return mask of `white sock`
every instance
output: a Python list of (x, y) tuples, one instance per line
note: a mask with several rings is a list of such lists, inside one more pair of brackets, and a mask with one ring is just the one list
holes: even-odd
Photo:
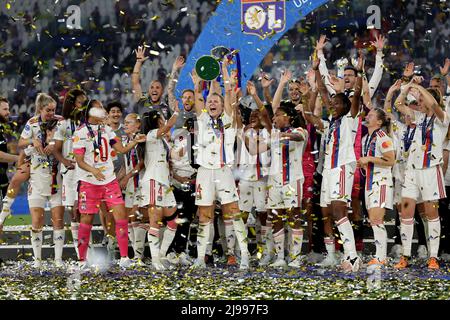
[(284, 228), (283, 228), (277, 232), (278, 233), (273, 234), (274, 244), (275, 252), (277, 256), (277, 260), (284, 260), (284, 251), (285, 233)]
[(148, 224), (144, 224), (142, 225), (138, 225), (134, 227), (134, 233), (135, 237), (134, 248), (133, 246), (135, 257), (136, 257), (142, 260), (144, 256), (145, 244), (146, 237), (148, 228)]
[(115, 252), (117, 244), (116, 238), (111, 236), (108, 236), (107, 239), (107, 253), (110, 258), (115, 259)]
[(285, 232), (285, 255), (287, 254), (289, 255), (291, 251), (291, 240), (290, 242), (291, 236), (291, 228), (289, 225), (287, 228), (287, 232)]
[(428, 219), (428, 226), (429, 238), (428, 236), (429, 242), (429, 253), (430, 257), (438, 258), (437, 257), (440, 243), (441, 229), (441, 225), (440, 218), (438, 217), (434, 219), (431, 219), (433, 220)]
[(5, 219), (10, 215), (10, 207), (15, 198), (10, 198), (9, 196), (5, 196), (3, 199), (3, 204), (2, 209), (0, 215), (0, 224), (4, 224)]
[(134, 234), (133, 223), (128, 223), (128, 235), (129, 241), (132, 247), (134, 248), (135, 235)]
[(35, 232), (31, 231), (31, 242), (33, 250), (33, 252), (35, 260), (41, 260), (41, 256), (43, 237), (43, 233), (42, 231), (38, 232)]
[(150, 249), (152, 258), (152, 262), (155, 263), (160, 261), (160, 243), (159, 239), (160, 229), (151, 227), (148, 232), (148, 236), (149, 244)]
[(248, 249), (248, 236), (246, 224), (243, 222), (242, 218), (238, 218), (240, 219), (233, 219), (234, 232), (235, 232), (237, 240), (238, 240), (239, 248), (241, 252), (241, 256), (247, 255), (249, 254)]
[(327, 251), (327, 254), (331, 256), (335, 254), (335, 245), (334, 238), (329, 237), (325, 237), (324, 240), (325, 247)]
[(166, 231), (166, 226), (161, 226), (161, 228), (159, 230), (159, 242), (162, 242), (162, 239), (164, 235), (164, 231)]
[(345, 217), (336, 222), (337, 226), (337, 227), (340, 233), (341, 239), (343, 243), (345, 253), (349, 255), (351, 259), (355, 258), (357, 256), (354, 237), (353, 229), (347, 217)]
[(222, 249), (222, 250), (225, 254), (227, 251), (227, 244), (225, 232), (225, 227), (224, 222), (222, 218), (219, 218), (217, 221), (220, 242)]
[(420, 214), (420, 217), (422, 221), (424, 227), (424, 231), (425, 237), (427, 244), (427, 248), (429, 252), (430, 250), (430, 244), (429, 231), (428, 220), (425, 214)]
[(212, 255), (212, 251), (214, 238), (215, 232), (214, 228), (214, 224), (212, 223), (209, 224), (210, 231), (208, 240), (206, 250), (205, 254), (206, 253), (208, 255)]
[(291, 232), (291, 242), (290, 249), (291, 261), (292, 261), (300, 257), (301, 253), (303, 237), (303, 230), (301, 229), (292, 229)]
[(90, 257), (94, 256), (94, 252), (93, 241), (92, 230), (90, 236), (89, 244), (86, 256), (86, 260), (89, 260), (89, 256)]
[(266, 245), (268, 254), (273, 255), (274, 253), (274, 241), (273, 234), (272, 223), (267, 222), (266, 227), (268, 228), (266, 241)]
[(384, 223), (373, 223), (372, 226), (374, 236), (376, 251), (375, 256), (379, 261), (383, 261), (386, 259), (387, 253), (387, 234), (386, 229)]
[(256, 240), (257, 244), (263, 245), (262, 244), (262, 227), (261, 223), (259, 219), (256, 219), (255, 229), (256, 235)]
[(268, 249), (268, 237), (269, 227), (265, 226), (261, 226), (261, 245), (263, 250), (263, 254), (267, 254), (266, 255), (270, 253)]
[(234, 224), (232, 219), (228, 220), (224, 220), (225, 233), (227, 248), (227, 255), (234, 255), (234, 251), (236, 239), (234, 229)]
[(78, 260), (79, 258), (78, 245), (78, 236), (79, 222), (71, 222), (71, 231), (73, 240), (73, 244), (77, 255)]
[(411, 256), (411, 251), (412, 241), (414, 229), (414, 218), (406, 219), (402, 219), (401, 217), (400, 232), (402, 242), (403, 254), (403, 255), (409, 257)]
[(53, 238), (55, 257), (55, 261), (58, 260), (62, 260), (62, 256), (65, 238), (65, 230), (63, 229), (59, 230), (53, 230)]
[(200, 223), (197, 238), (197, 259), (200, 261), (204, 261), (206, 252), (206, 249), (210, 235), (211, 231), (210, 224), (212, 224), (213, 223), (209, 222), (205, 224)]
[(176, 234), (176, 229), (174, 230), (167, 226), (165, 230), (163, 235), (163, 239), (161, 243), (160, 252), (161, 257), (165, 257), (167, 253), (167, 251), (172, 243), (174, 238)]

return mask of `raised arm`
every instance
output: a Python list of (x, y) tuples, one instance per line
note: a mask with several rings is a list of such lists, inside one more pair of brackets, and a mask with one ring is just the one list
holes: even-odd
[(445, 113), (443, 109), (441, 108), (439, 104), (435, 99), (425, 88), (420, 85), (416, 84), (413, 84), (412, 87), (418, 89), (421, 94), (422, 94), (423, 100), (426, 106), (431, 109), (438, 119), (442, 122), (444, 121), (445, 117)]
[(233, 111), (232, 102), (232, 88), (230, 76), (228, 70), (228, 66), (229, 64), (227, 56), (223, 59), (222, 66), (222, 73), (224, 84), (225, 91), (224, 98), (224, 110), (227, 115), (233, 117), (234, 109)]
[(414, 114), (410, 108), (406, 106), (405, 101), (409, 91), (411, 88), (411, 84), (408, 84), (401, 89), (401, 93), (400, 94), (397, 98), (394, 104), (395, 108), (401, 113), (406, 116), (410, 116), (412, 121), (413, 120), (415, 119)]
[(369, 85), (366, 77), (363, 77), (362, 81), (362, 85), (363, 93), (362, 91), (363, 98), (363, 102), (365, 106), (369, 109), (372, 109), (372, 105), (370, 93)]
[(323, 51), (323, 49), (326, 43), (326, 37), (325, 35), (321, 35), (319, 39), (316, 43), (315, 51), (319, 60), (319, 64), (318, 67), (320, 71), (320, 74), (324, 77), (324, 81), (325, 87), (327, 91), (330, 95), (332, 95), (336, 93), (331, 84), (329, 80), (329, 72), (326, 64), (326, 60)]
[(285, 87), (288, 83), (292, 77), (292, 75), (291, 71), (287, 70), (285, 70), (282, 75), (281, 77), (276, 91), (272, 102), (272, 107), (274, 114), (280, 106), (281, 101), (282, 99), (283, 91)]
[(399, 79), (390, 87), (387, 93), (384, 104), (384, 110), (389, 113), (392, 113), (392, 100), (394, 93), (400, 90), (401, 84), (401, 80)]
[(193, 69), (190, 75), (194, 85), (194, 106), (197, 116), (198, 116), (202, 113), (204, 108), (205, 108), (205, 103), (204, 99), (202, 95), (202, 82), (198, 75), (195, 69)]
[(142, 64), (150, 57), (145, 57), (145, 47), (141, 46), (139, 46), (136, 51), (136, 63), (134, 67), (131, 79), (132, 85), (133, 97), (135, 102), (139, 101), (141, 98), (143, 94), (142, 89), (140, 82), (140, 74), (142, 66)]
[(270, 86), (273, 84), (274, 80), (275, 79), (271, 79), (265, 74), (263, 74), (261, 78), (261, 85), (263, 89), (263, 95), (266, 102), (266, 103), (271, 104), (273, 99), (271, 94), (270, 91)]
[(360, 54), (358, 58), (358, 63), (356, 68), (357, 70), (357, 77), (354, 95), (353, 95), (351, 103), (351, 115), (354, 119), (358, 114), (360, 109), (360, 99), (362, 91), (362, 80), (364, 68), (364, 58), (362, 54), (362, 52), (360, 52)]
[(312, 110), (314, 110), (315, 106), (316, 99), (318, 95), (316, 88), (312, 88), (309, 92), (308, 103), (303, 106), (304, 110), (303, 111), (304, 117), (305, 115), (305, 120), (312, 124), (320, 130), (323, 130), (323, 124), (320, 118), (315, 115), (314, 114)]
[(175, 106), (176, 100), (177, 100), (175, 96), (175, 87), (178, 80), (179, 75), (180, 71), (184, 66), (185, 65), (185, 61), (183, 57), (179, 56), (174, 62), (172, 67), (172, 71), (169, 78), (168, 91), (168, 98), (169, 106), (173, 113)]
[(380, 37), (376, 36), (376, 41), (372, 42), (371, 44), (376, 47), (377, 51), (376, 57), (376, 61), (374, 71), (370, 80), (368, 84), (370, 96), (370, 100), (372, 98), (381, 80), (383, 72), (383, 53), (382, 51), (384, 47), (386, 39), (385, 39), (383, 35), (380, 35)]
[[(328, 91), (324, 83), (323, 78), (320, 73), (318, 67), (318, 60), (316, 59), (314, 60), (313, 61), (313, 69), (315, 72), (315, 76), (318, 92), (319, 92), (324, 104), (328, 107), (330, 105), (330, 101)], [(312, 107), (311, 110), (315, 110)]]
[(248, 81), (247, 84), (247, 86), (248, 92), (246, 93), (253, 97), (257, 105), (259, 110), (262, 110), (260, 109), (264, 108), (264, 104), (261, 100), (257, 92), (255, 85), (252, 81)]

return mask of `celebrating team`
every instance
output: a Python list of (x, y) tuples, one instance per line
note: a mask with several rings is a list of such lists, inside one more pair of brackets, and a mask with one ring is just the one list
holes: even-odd
[[(363, 263), (358, 253), (363, 211), (367, 210), (374, 237), (376, 250), (368, 265), (388, 266), (387, 251), (388, 237), (384, 221), (386, 209), (398, 208), (403, 253), (394, 268), (401, 269), (409, 267), (416, 206), (423, 219), (429, 254), (428, 269), (439, 269), (438, 257), (441, 240), (441, 222), (448, 224), (448, 212), (438, 206), (448, 206), (444, 179), (448, 173), (450, 99), (445, 96), (445, 81), (449, 82), (450, 59), (441, 69), (441, 77), (434, 77), (426, 89), (423, 79), (413, 73), (413, 63), (407, 64), (403, 76), (389, 90), (383, 108), (373, 108), (371, 100), (382, 77), (384, 37), (377, 37), (371, 44), (376, 50), (376, 63), (370, 82), (365, 77), (365, 55), (360, 51), (355, 65), (339, 65), (338, 76), (329, 74), (323, 52), (327, 38), (322, 35), (317, 43), (306, 79), (293, 80), (291, 71), (285, 70), (272, 100), (269, 88), (272, 81), (262, 76), (265, 103), (259, 98), (254, 82), (247, 82), (248, 98), (243, 99), (236, 69), (229, 73), (232, 56), (223, 57), (220, 80), (205, 82), (192, 72), (193, 90), (182, 91), (182, 110), (173, 91), (185, 59), (179, 56), (174, 63), (168, 86), (168, 105), (162, 102), (163, 84), (156, 80), (150, 84), (147, 96), (143, 95), (139, 77), (142, 65), (147, 58), (141, 46), (136, 51), (137, 61), (131, 76), (136, 103), (135, 112), (127, 115), (123, 126), (119, 123), (124, 109), (120, 103), (109, 104), (106, 109), (99, 100), (90, 100), (80, 88), (71, 89), (66, 95), (61, 116), (55, 115), (56, 101), (46, 94), (39, 94), (36, 100), (36, 115), (28, 121), (18, 142), (25, 156), (19, 156), (20, 165), (3, 197), (4, 204), (0, 217), (1, 229), (21, 183), (29, 181), (28, 199), (32, 218), (31, 240), (36, 266), (41, 266), (42, 231), (45, 202), (50, 200), (55, 248), (55, 265), (61, 266), (64, 241), (64, 208), (70, 208), (72, 234), (81, 269), (88, 268), (87, 258), (94, 215), (100, 211), (106, 226), (115, 225), (115, 233), (107, 231), (119, 246), (121, 268), (129, 267), (133, 263), (128, 257), (129, 240), (134, 251), (135, 263), (142, 264), (147, 236), (154, 269), (163, 271), (168, 265), (178, 263), (204, 269), (212, 248), (216, 207), (220, 206), (219, 229), (223, 235), (227, 264), (234, 265), (239, 255), (241, 271), (250, 268), (247, 221), (254, 212), (260, 229), (258, 265), (279, 268), (298, 268), (302, 265), (303, 219), (307, 219), (311, 238), (314, 194), (319, 194), (326, 256), (320, 265), (326, 267), (338, 265), (332, 221), (338, 230), (344, 253), (340, 266), (347, 272), (357, 272)], [(191, 231), (188, 226), (198, 215), (197, 258), (192, 265), (187, 249)], [(2, 152), (1, 162), (17, 161), (16, 157)], [(290, 100), (281, 100), (286, 84)], [(395, 91), (401, 92), (392, 106)], [(355, 232), (352, 223), (361, 227)]]

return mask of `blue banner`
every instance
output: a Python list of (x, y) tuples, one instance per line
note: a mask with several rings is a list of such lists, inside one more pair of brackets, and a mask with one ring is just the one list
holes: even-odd
[(224, 0), (217, 8), (203, 30), (186, 60), (186, 64), (181, 73), (177, 86), (177, 93), (181, 94), (182, 90), (193, 87), (189, 74), (193, 69), (197, 60), (204, 55), (210, 55), (211, 49), (217, 46), (224, 46), (231, 49), (239, 50), (242, 71), (241, 78), (243, 88), (265, 56), (282, 35), (296, 24), (301, 18), (328, 1), (324, 0), (288, 0), (284, 1), (262, 0), (252, 0), (228, 1)]

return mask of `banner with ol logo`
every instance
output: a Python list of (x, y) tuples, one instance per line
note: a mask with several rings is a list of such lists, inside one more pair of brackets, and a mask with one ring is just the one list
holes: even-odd
[(223, 1), (212, 14), (204, 29), (196, 41), (192, 50), (186, 60), (186, 65), (182, 71), (177, 86), (178, 95), (185, 89), (193, 87), (189, 74), (193, 69), (197, 60), (202, 56), (211, 54), (211, 49), (218, 46), (224, 46), (228, 48), (238, 50), (240, 57), (242, 87), (249, 80), (261, 61), (272, 47), (286, 31), (293, 27), (295, 23), (318, 7), (327, 2), (327, 0), (284, 0), (280, 1), (268, 0), (237, 0), (233, 1)]
[(282, 32), (285, 28), (285, 1), (262, 0), (241, 0), (241, 20), (243, 27), (243, 33), (256, 35), (263, 39), (276, 33)]

